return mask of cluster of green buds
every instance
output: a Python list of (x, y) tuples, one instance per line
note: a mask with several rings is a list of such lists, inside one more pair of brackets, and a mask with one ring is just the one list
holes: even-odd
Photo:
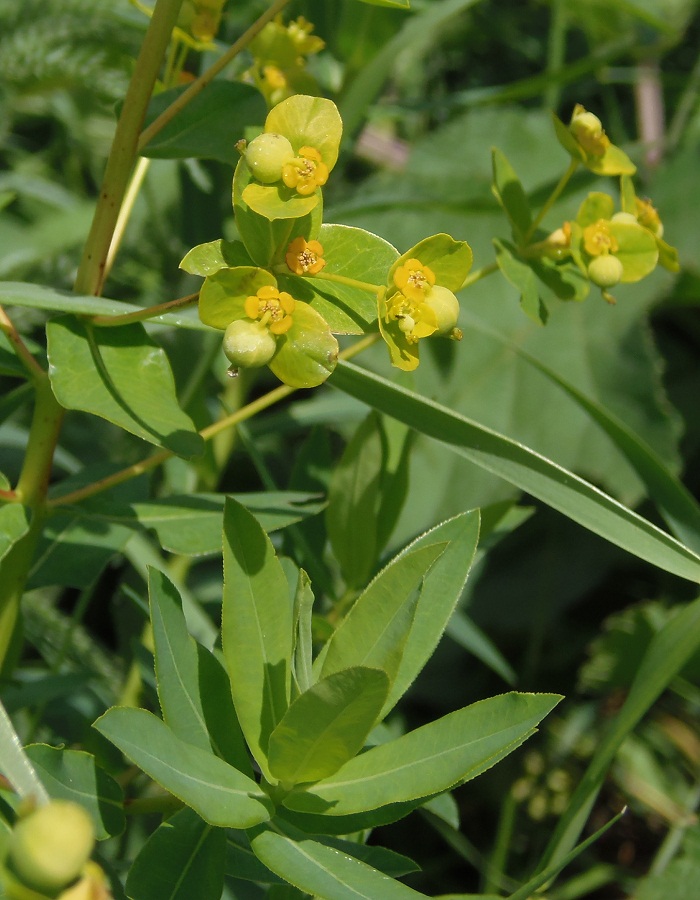
[(266, 25), (250, 44), (250, 50), (254, 58), (253, 65), (244, 73), (243, 80), (255, 85), (261, 91), (270, 108), (297, 93), (318, 94), (318, 85), (308, 70), (307, 59), (322, 50), (325, 45), (321, 38), (313, 34), (313, 25), (301, 16), (284, 26), (281, 15)]
[(112, 900), (104, 874), (98, 865), (90, 861), (95, 839), (92, 820), (83, 807), (69, 801), (53, 800), (47, 804), (31, 811), (19, 818), (9, 838), (6, 857), (0, 873), (0, 882), (8, 900)]

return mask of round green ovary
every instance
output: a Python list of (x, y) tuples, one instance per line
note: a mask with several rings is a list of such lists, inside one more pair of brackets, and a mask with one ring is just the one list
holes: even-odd
[(609, 288), (615, 286), (620, 282), (623, 272), (623, 266), (619, 259), (609, 254), (594, 258), (588, 266), (588, 275), (592, 282), (603, 288)]
[(455, 326), (458, 319), (460, 308), (458, 299), (453, 292), (442, 286), (433, 286), (427, 296), (425, 302), (433, 311), (436, 315), (438, 327), (437, 334), (445, 334), (451, 331)]
[(231, 323), (227, 328), (224, 336), (223, 349), (225, 354), (234, 367), (249, 368), (264, 366), (270, 361), (276, 352), (276, 339), (265, 327), (255, 322), (244, 320), (238, 320)]
[(280, 180), (282, 175), (282, 168), (294, 158), (294, 152), (291, 144), (287, 138), (282, 135), (273, 133), (258, 135), (248, 146), (245, 155), (246, 162), (255, 179), (265, 184), (273, 183)]

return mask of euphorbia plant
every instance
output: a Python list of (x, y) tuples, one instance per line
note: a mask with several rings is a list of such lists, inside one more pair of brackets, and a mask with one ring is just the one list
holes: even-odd
[[(219, 900), (227, 864), (234, 878), (258, 882), (274, 897), (280, 883), (322, 898), (416, 896), (393, 877), (411, 869), (412, 861), (388, 853), (371, 865), (368, 830), (424, 807), (443, 813), (451, 789), (467, 782), (519, 747), (560, 699), (556, 694), (512, 693), (485, 699), (394, 738), (383, 724), (434, 650), (458, 603), (478, 545), (479, 513), (471, 509), (422, 533), (388, 561), (383, 555), (401, 507), (409, 440), (397, 447), (371, 418), (353, 436), (328, 492), (327, 533), (333, 549), (309, 547), (304, 530), (294, 533), (296, 556), (320, 572), (312, 585), (303, 568), (278, 554), (266, 533), (301, 521), (322, 510), (316, 488), (229, 497), (201, 471), (177, 493), (136, 499), (108, 493), (172, 458), (196, 459), (208, 442), (299, 389), (329, 384), (450, 447), (641, 558), (683, 578), (699, 580), (700, 560), (691, 545), (700, 517), (697, 507), (654, 455), (597, 408), (594, 413), (637, 468), (678, 540), (535, 452), (400, 385), (342, 360), (336, 335), (362, 337), (344, 351), (345, 359), (383, 339), (392, 366), (408, 374), (418, 367), (426, 341), (460, 340), (460, 302), (469, 303), (468, 286), (498, 270), (519, 290), (525, 313), (542, 324), (548, 316), (542, 286), (562, 300), (583, 301), (594, 283), (609, 302), (614, 285), (638, 282), (660, 264), (673, 271), (678, 265), (653, 206), (634, 194), (632, 160), (610, 142), (598, 117), (577, 105), (568, 126), (555, 117), (555, 133), (572, 162), (537, 213), (509, 161), (495, 149), (492, 190), (507, 217), (510, 239), (495, 239), (496, 260), (471, 273), (472, 252), (466, 240), (441, 233), (427, 236), (403, 252), (369, 230), (324, 222), (324, 192), (332, 182), (341, 150), (342, 119), (333, 101), (315, 95), (304, 59), (321, 48), (304, 19), (285, 27), (275, 16), (285, 3), (276, 1), (222, 61), (249, 45), (254, 61), (232, 88), (235, 97), (259, 101), (255, 118), (241, 123), (231, 184), (236, 239), (210, 241), (192, 248), (180, 263), (184, 272), (204, 279), (198, 292), (146, 310), (99, 298), (130, 202), (124, 199), (137, 154), (211, 85), (220, 61), (140, 130), (171, 34), (173, 41), (162, 85), (173, 90), (183, 70), (183, 48), (210, 49), (223, 4), (158, 1), (122, 112), (100, 199), (72, 297), (33, 285), (2, 286), (0, 296), (9, 305), (37, 305), (60, 314), (47, 323), (47, 368), (29, 349), (4, 311), (0, 321), (34, 390), (35, 408), (25, 461), (15, 488), (3, 480), (1, 510), (0, 650), (9, 675), (21, 641), (18, 605), (46, 526), (65, 514), (104, 528), (155, 529), (160, 548), (185, 557), (223, 553), (221, 649), (218, 628), (185, 589), (181, 592), (156, 568), (148, 576), (156, 687), (161, 716), (133, 706), (143, 698), (137, 689), (98, 719), (95, 727), (137, 767), (119, 770), (123, 783), (145, 775), (150, 795), (130, 798), (127, 811), (166, 815), (135, 858), (125, 882), (128, 896), (153, 900), (185, 887), (200, 900)], [(33, 744), (22, 754), (8, 728), (2, 740), (15, 753), (8, 781), (38, 812), (3, 807), (5, 853), (7, 896), (72, 899), (106, 890), (101, 869), (81, 858), (62, 881), (32, 883), (17, 849), (32, 817), (51, 807), (48, 794), (87, 805), (99, 841), (124, 830), (121, 788), (88, 753)], [(283, 384), (200, 429), (180, 405), (167, 353), (142, 323), (220, 334), (230, 374), (268, 367)], [(156, 453), (122, 469), (48, 487), (65, 409), (89, 412), (158, 447)], [(579, 165), (596, 175), (620, 177), (620, 209), (608, 193), (591, 192), (575, 216), (550, 232), (542, 224)], [(549, 852), (553, 867), (520, 890), (529, 892), (555, 875), (575, 843), (602, 764), (598, 762)], [(491, 508), (485, 535), (495, 540), (500, 512)], [(162, 857), (173, 863), (155, 888), (153, 873)], [(201, 631), (197, 642), (189, 634), (184, 605)], [(673, 678), (675, 660), (656, 686)], [(605, 753), (627, 733), (621, 726)], [(677, 667), (693, 648), (682, 645)]]

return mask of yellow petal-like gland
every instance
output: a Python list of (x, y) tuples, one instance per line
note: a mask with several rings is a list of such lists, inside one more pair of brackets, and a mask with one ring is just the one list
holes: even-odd
[(638, 223), (652, 232), (657, 238), (663, 238), (663, 225), (657, 211), (650, 201), (638, 198), (635, 199), (637, 219)]
[(409, 343), (416, 343), (419, 339), (430, 336), (438, 330), (438, 324), (436, 314), (423, 300), (418, 302), (398, 292), (386, 301), (386, 311), (385, 318), (386, 322), (396, 321), (399, 328)]
[(275, 286), (266, 285), (258, 289), (256, 295), (248, 296), (244, 302), (244, 310), (249, 319), (258, 320), (260, 325), (267, 326), (276, 334), (282, 334), (290, 328), (292, 323), (291, 315), (295, 307), (295, 301), (288, 292), (280, 292)]
[(318, 187), (322, 186), (327, 182), (329, 175), (328, 166), (323, 162), (319, 152), (314, 148), (306, 146), (300, 148), (299, 155), (284, 166), (282, 170), (282, 180), (287, 187), (294, 190), (302, 196), (308, 196), (315, 192)]
[(318, 274), (325, 266), (327, 262), (323, 258), (323, 246), (317, 241), (313, 240), (308, 242), (303, 237), (299, 237), (290, 243), (285, 258), (288, 268), (297, 276)]
[(618, 249), (618, 243), (614, 235), (610, 232), (608, 220), (600, 219), (599, 220), (583, 229), (583, 243), (585, 252), (591, 256), (598, 256), (610, 253), (615, 253)]
[(428, 266), (424, 266), (419, 260), (412, 258), (396, 269), (393, 276), (394, 284), (405, 296), (417, 302), (422, 301), (436, 280), (434, 273)]

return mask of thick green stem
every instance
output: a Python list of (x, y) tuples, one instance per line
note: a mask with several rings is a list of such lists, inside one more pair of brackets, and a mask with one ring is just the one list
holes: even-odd
[(4, 662), (11, 643), (18, 616), (20, 601), (41, 532), (46, 510), (45, 503), (54, 452), (65, 410), (55, 400), (47, 375), (43, 375), (41, 380), (37, 378), (35, 405), (25, 458), (15, 494), (18, 501), (31, 509), (31, 518), (29, 530), (10, 550), (0, 565), (0, 669)]
[(109, 156), (95, 214), (76, 279), (75, 289), (78, 293), (98, 295), (102, 289), (106, 263), (119, 213), (137, 155), (138, 140), (149, 101), (182, 4), (182, 0), (157, 0), (155, 8), (129, 85)]

